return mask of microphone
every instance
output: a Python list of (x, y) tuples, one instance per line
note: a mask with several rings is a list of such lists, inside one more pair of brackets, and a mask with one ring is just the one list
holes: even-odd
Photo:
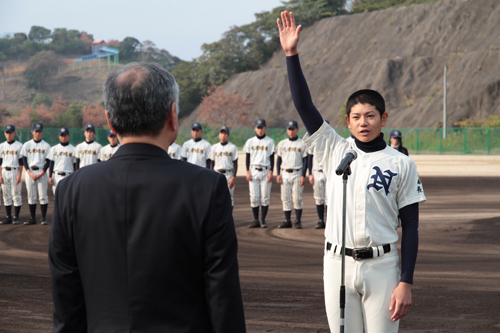
[(345, 156), (335, 171), (337, 175), (342, 175), (350, 165), (357, 157), (357, 152), (353, 149), (347, 151)]

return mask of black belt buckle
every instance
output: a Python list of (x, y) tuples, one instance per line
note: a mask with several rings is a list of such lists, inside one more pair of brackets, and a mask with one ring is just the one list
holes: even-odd
[(36, 166), (34, 166), (30, 168), (35, 171), (39, 170), (40, 169)]
[(294, 171), (294, 169), (286, 169), (285, 171), (289, 173), (295, 172)]
[(370, 247), (366, 247), (362, 248), (352, 249), (352, 255), (355, 261), (356, 260), (373, 258), (373, 249)]
[(12, 170), (11, 167), (5, 167), (5, 170), (10, 171)]
[(319, 170), (317, 171), (323, 173), (323, 170)]
[(263, 171), (263, 168), (254, 168), (258, 171)]
[(222, 173), (226, 173), (226, 170), (222, 169), (221, 170), (217, 170), (217, 172)]
[(66, 173), (62, 172), (58, 172), (58, 175), (62, 176), (66, 176)]

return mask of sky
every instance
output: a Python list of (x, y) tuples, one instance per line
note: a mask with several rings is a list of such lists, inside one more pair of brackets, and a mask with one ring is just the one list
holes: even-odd
[(173, 55), (188, 61), (201, 55), (201, 44), (215, 42), (233, 26), (240, 26), (255, 21), (255, 13), (268, 11), (281, 5), (281, 0), (116, 0), (87, 0), (83, 1), (67, 0), (0, 0), (0, 37), (6, 33), (23, 32), (28, 34), (32, 25), (42, 26), (48, 29), (61, 28), (73, 29), (93, 34), (95, 40), (102, 39), (106, 40), (115, 39), (120, 41), (127, 37), (134, 37), (140, 41), (149, 40), (155, 43), (158, 48), (167, 50)]

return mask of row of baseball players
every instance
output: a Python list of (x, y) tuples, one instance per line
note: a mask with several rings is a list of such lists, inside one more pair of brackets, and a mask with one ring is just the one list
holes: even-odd
[[(246, 178), (249, 183), (250, 203), (254, 218), (249, 228), (266, 228), (266, 217), (270, 202), (270, 193), (273, 180), (274, 160), (274, 155), (277, 154), (277, 173), (276, 180), (281, 186), (281, 197), (285, 216), (285, 220), (278, 228), (292, 228), (291, 217), (293, 207), (296, 216), (294, 227), (298, 229), (302, 229), (301, 220), (303, 205), (303, 191), (307, 168), (310, 173), (309, 180), (313, 187), (319, 221), (316, 226), (317, 230), (325, 228), (324, 216), (325, 212), (325, 195), (326, 179), (320, 163), (315, 163), (312, 152), (308, 151), (306, 145), (297, 135), (299, 130), (297, 122), (292, 120), (286, 124), (288, 139), (281, 140), (276, 147), (274, 141), (266, 135), (267, 126), (265, 119), (257, 119), (255, 123), (256, 136), (248, 139), (244, 146), (243, 150), (246, 154)], [(200, 123), (196, 122), (191, 125), (192, 139), (184, 143), (182, 147), (174, 143), (169, 147), (168, 153), (172, 158), (184, 160), (191, 163), (214, 170), (226, 176), (231, 197), (234, 206), (234, 189), (238, 163), (238, 151), (236, 146), (228, 141), (231, 130), (226, 126), (221, 126), (219, 130), (219, 143), (212, 145), (202, 138), (203, 129)], [(261, 207), (261, 217), (259, 220), (259, 207)]]
[[(36, 215), (36, 204), (38, 200), (41, 207), (41, 225), (47, 225), (46, 215), (48, 206), (47, 186), (51, 185), (54, 193), (58, 182), (78, 169), (82, 167), (109, 159), (116, 151), (120, 145), (115, 134), (111, 131), (108, 132), (109, 145), (104, 147), (94, 140), (95, 132), (95, 126), (89, 123), (84, 130), (85, 141), (75, 147), (69, 143), (70, 134), (67, 128), (63, 127), (59, 129), (59, 144), (52, 147), (42, 139), (43, 133), (43, 123), (34, 123), (32, 129), (33, 139), (23, 144), (15, 140), (16, 135), (15, 126), (11, 125), (5, 126), (5, 136), (7, 140), (0, 145), (0, 161), (1, 169), (0, 182), (3, 194), (3, 199), (6, 211), (6, 217), (0, 224), (19, 224), (19, 216), (22, 204), (21, 193), (21, 179), (22, 169), (27, 170), (25, 179), (30, 215), (29, 220), (23, 223), (26, 225), (37, 224)], [(12, 205), (14, 205), (14, 214), (12, 217)]]

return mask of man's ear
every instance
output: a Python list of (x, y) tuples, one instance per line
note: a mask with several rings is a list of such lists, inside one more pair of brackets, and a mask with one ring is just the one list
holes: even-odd
[(345, 120), (349, 129), (351, 128), (350, 125), (350, 120), (348, 115), (346, 115), (345, 118)]
[(167, 125), (169, 129), (173, 132), (176, 132), (178, 128), (178, 117), (176, 111), (176, 104), (174, 101), (171, 106), (170, 112), (169, 116), (167, 120)]
[(383, 128), (386, 124), (388, 117), (389, 116), (387, 112), (385, 112), (382, 114), (381, 121), (382, 126)]
[(118, 135), (116, 131), (113, 127), (110, 122), (109, 115), (106, 110), (105, 113), (108, 125), (113, 133), (116, 135)]

